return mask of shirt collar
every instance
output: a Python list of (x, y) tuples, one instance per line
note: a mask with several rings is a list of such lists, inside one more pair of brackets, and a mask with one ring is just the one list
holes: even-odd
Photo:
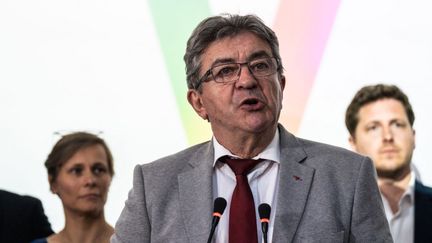
[(408, 187), (406, 191), (404, 196), (403, 197), (406, 195), (408, 195), (411, 199), (414, 198), (414, 189), (415, 185), (416, 175), (412, 169), (411, 172), (411, 177), (409, 182)]
[(398, 212), (394, 213), (392, 211), (386, 197), (381, 193), (381, 196), (383, 203), (387, 219), (389, 222), (395, 218), (399, 218), (402, 213), (402, 212), (406, 212), (411, 207), (414, 205), (414, 194), (415, 176), (415, 172), (414, 174), (412, 170), (411, 173), (411, 177), (408, 186), (407, 190), (405, 191), (398, 202), (399, 208)]
[(407, 190), (403, 193), (399, 202), (400, 209), (398, 210), (405, 210), (405, 208), (414, 204), (414, 195), (415, 177), (415, 172), (414, 174), (412, 170), (410, 173), (410, 180), (408, 184)]
[[(279, 131), (277, 128), (274, 136), (271, 142), (263, 151), (253, 158), (254, 159), (263, 159), (273, 161), (279, 163), (280, 163), (280, 144)], [(234, 157), (238, 157), (230, 152), (230, 151), (221, 145), (213, 135), (212, 141), (213, 139), (214, 151), (214, 158), (213, 165), (214, 167), (218, 159), (226, 155)]]

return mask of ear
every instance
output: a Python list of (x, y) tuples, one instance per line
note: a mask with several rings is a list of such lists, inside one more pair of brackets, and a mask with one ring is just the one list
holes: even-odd
[(187, 98), (189, 103), (200, 117), (205, 120), (208, 120), (208, 115), (206, 110), (203, 104), (202, 99), (202, 93), (194, 89), (189, 89), (187, 94)]
[(57, 194), (57, 191), (55, 182), (53, 182), (53, 179), (51, 175), (49, 175), (48, 177), (49, 187), (50, 185), (50, 190), (53, 194)]
[(286, 81), (286, 79), (284, 75), (280, 75), (279, 80), (279, 81), (281, 88), (282, 94), (283, 92), (285, 87)]
[(413, 148), (417, 147), (416, 146), (416, 142), (415, 139), (416, 141), (415, 137), (416, 133), (415, 129), (413, 129), (413, 136), (414, 142), (413, 140), (414, 145), (413, 143)]
[(352, 150), (357, 151), (357, 149), (356, 142), (354, 137), (350, 135), (349, 138), (349, 142), (351, 146)]

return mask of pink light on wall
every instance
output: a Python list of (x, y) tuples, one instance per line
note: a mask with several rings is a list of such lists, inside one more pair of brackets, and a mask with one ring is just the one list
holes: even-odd
[(280, 119), (281, 123), (285, 125), (288, 130), (294, 133), (298, 131), (308, 98), (310, 94), (325, 48), (341, 0), (282, 0), (275, 21), (274, 29), (279, 39), (281, 55), (285, 69), (286, 84), (284, 94), (283, 108)]

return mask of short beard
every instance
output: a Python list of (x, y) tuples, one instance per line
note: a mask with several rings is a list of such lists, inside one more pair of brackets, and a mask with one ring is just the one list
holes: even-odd
[(410, 165), (408, 162), (408, 164), (398, 168), (391, 170), (385, 170), (377, 169), (377, 174), (379, 178), (386, 179), (390, 179), (396, 181), (402, 180), (410, 171)]

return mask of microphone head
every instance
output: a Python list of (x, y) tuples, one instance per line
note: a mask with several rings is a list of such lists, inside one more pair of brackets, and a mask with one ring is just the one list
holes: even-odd
[(222, 215), (226, 207), (227, 203), (225, 199), (221, 197), (219, 197), (215, 199), (214, 204), (214, 213), (216, 213), (220, 215)]
[(260, 204), (258, 208), (260, 219), (267, 219), (267, 221), (270, 217), (271, 209), (270, 205), (266, 203), (261, 203), (263, 204)]

